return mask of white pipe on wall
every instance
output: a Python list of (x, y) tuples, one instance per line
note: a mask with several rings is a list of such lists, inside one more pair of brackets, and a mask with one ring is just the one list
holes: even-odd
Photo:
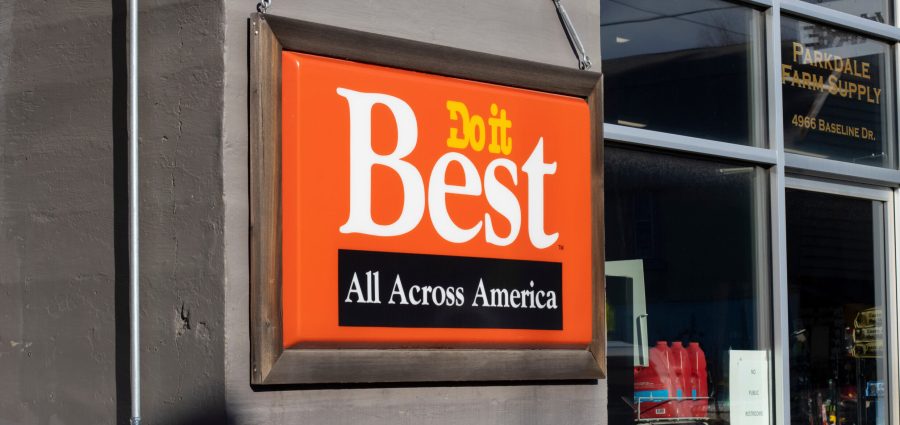
[(128, 0), (128, 148), (129, 243), (130, 348), (131, 408), (131, 425), (141, 424), (140, 363), (139, 327), (140, 322), (139, 299), (139, 198), (138, 105), (138, 0)]

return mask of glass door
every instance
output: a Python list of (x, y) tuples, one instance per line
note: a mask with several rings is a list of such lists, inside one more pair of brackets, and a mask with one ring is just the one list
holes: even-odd
[(886, 353), (888, 329), (886, 306), (886, 234), (889, 191), (788, 178), (789, 182), (785, 195), (787, 252), (790, 412), (792, 424), (815, 425), (880, 425), (888, 423), (887, 391), (890, 386)]
[(768, 425), (771, 342), (770, 302), (765, 289), (770, 287), (765, 236), (768, 232), (766, 174), (763, 168), (726, 160), (710, 160), (607, 146), (605, 153), (606, 302), (608, 365), (608, 423), (617, 424)]

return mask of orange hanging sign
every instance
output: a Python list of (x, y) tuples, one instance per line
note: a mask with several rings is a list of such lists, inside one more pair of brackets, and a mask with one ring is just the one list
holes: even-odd
[(282, 308), (284, 347), (586, 347), (592, 340), (590, 109), (582, 99), (284, 51), (282, 77)]

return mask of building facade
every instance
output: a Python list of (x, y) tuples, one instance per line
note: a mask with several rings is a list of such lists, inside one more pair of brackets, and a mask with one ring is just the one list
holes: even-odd
[[(606, 376), (601, 379), (251, 386), (250, 21), (256, 2), (155, 0), (140, 2), (142, 379), (144, 423), (325, 424), (448, 424), (452, 423), (567, 424), (674, 423), (745, 424), (896, 424), (900, 421), (897, 275), (898, 161), (897, 136), (898, 30), (895, 1), (705, 0), (562, 0), (594, 67), (604, 73), (604, 180)], [(125, 2), (76, 2), (11, 2), (0, 9), (0, 201), (0, 383), (0, 424), (128, 423), (130, 414), (128, 350)], [(266, 14), (573, 69), (580, 65), (553, 3), (494, 0), (471, 2), (273, 0)]]

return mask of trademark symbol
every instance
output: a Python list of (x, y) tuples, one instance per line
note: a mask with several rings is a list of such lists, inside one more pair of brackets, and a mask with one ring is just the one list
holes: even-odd
[(559, 250), (564, 250), (564, 245), (559, 244), (557, 245)]

